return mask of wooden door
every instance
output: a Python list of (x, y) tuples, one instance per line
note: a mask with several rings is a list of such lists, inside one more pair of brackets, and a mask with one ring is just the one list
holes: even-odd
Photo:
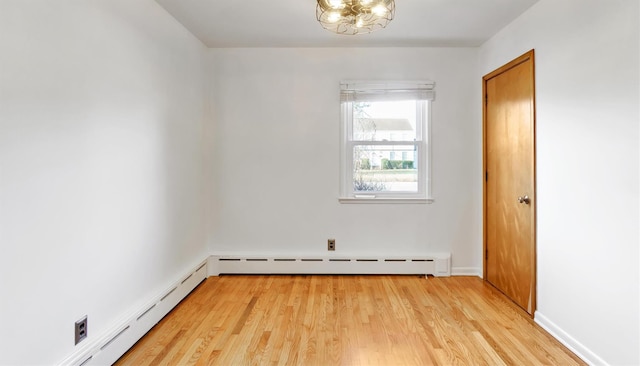
[(484, 272), (485, 279), (505, 294), (532, 316), (535, 309), (536, 281), (535, 222), (535, 139), (534, 55), (533, 50), (482, 78), (485, 101), (483, 112), (484, 165), (485, 171), (484, 196), (484, 247), (485, 251)]

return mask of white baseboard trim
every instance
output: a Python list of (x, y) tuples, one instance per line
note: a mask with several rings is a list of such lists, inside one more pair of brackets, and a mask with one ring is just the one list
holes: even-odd
[(475, 276), (483, 278), (482, 277), (482, 272), (481, 268), (471, 267), (453, 267), (451, 271), (451, 275), (454, 276)]
[(580, 358), (591, 365), (597, 365), (608, 366), (609, 364), (582, 344), (575, 339), (549, 319), (538, 311), (535, 312), (534, 321), (545, 330)]
[(207, 260), (204, 260), (164, 291), (156, 296), (143, 307), (125, 317), (113, 327), (91, 341), (88, 339), (83, 343), (87, 342), (62, 361), (59, 365), (80, 366), (111, 365), (116, 361), (181, 301), (199, 284), (207, 277)]
[(217, 276), (221, 274), (403, 274), (432, 275), (436, 277), (447, 277), (451, 275), (450, 266), (451, 257), (449, 253), (414, 255), (372, 256), (338, 254), (324, 255), (281, 255), (254, 253), (226, 253), (213, 255), (208, 259), (209, 276)]

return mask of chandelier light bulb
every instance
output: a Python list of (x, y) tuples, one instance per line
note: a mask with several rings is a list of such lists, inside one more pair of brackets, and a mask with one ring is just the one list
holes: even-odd
[(345, 8), (345, 5), (342, 0), (329, 0), (329, 4), (331, 8), (336, 9), (341, 9)]
[(333, 13), (329, 13), (327, 17), (327, 21), (331, 23), (335, 23), (339, 21), (341, 17), (340, 13), (338, 12), (331, 12)]
[(384, 5), (380, 4), (381, 5), (376, 5), (376, 6), (372, 8), (372, 11), (375, 15), (380, 16), (384, 16), (388, 11), (388, 10)]
[(317, 0), (316, 15), (317, 19), (323, 28), (338, 34), (350, 35), (370, 33), (376, 30), (384, 28), (393, 20), (395, 12), (395, 0)]

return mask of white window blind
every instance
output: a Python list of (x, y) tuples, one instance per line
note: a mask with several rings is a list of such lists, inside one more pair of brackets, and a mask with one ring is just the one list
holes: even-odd
[(390, 101), (413, 100), (427, 100), (431, 101), (435, 100), (435, 83), (425, 81), (413, 82), (369, 82), (351, 81), (341, 83), (341, 102), (376, 101)]

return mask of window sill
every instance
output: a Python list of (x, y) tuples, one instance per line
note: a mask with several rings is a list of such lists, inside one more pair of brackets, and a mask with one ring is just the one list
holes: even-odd
[(340, 203), (349, 204), (407, 204), (430, 204), (434, 202), (434, 199), (430, 198), (372, 198), (350, 197), (339, 197), (338, 200)]

